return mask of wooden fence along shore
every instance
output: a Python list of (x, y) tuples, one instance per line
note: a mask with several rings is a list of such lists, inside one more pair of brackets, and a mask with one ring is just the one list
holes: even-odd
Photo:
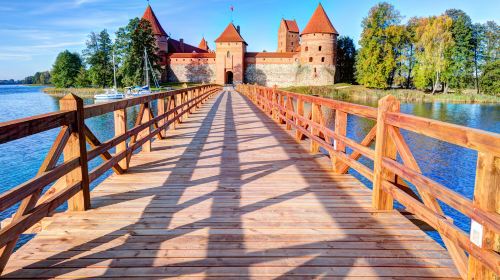
[[(401, 113), (399, 103), (392, 95), (379, 100), (379, 107), (375, 108), (253, 85), (238, 85), (235, 92), (227, 93), (215, 84), (171, 91), (107, 103), (85, 106), (82, 100), (71, 94), (60, 100), (61, 111), (8, 122), (0, 124), (0, 144), (5, 143), (55, 128), (61, 129), (36, 177), (0, 195), (0, 212), (21, 203), (10, 223), (0, 229), (0, 271), (12, 264), (15, 268), (18, 258), (9, 260), (20, 235), (46, 217), (52, 216), (55, 209), (67, 201), (69, 213), (88, 211), (92, 208), (89, 184), (111, 168), (118, 175), (127, 173), (135, 151), (141, 148), (143, 153), (152, 152), (152, 138), (168, 141), (168, 130), (180, 126), (189, 116), (203, 106), (224, 95), (225, 101), (232, 95), (242, 95), (288, 131), (293, 131), (297, 143), (308, 143), (311, 154), (318, 154), (321, 148), (328, 152), (333, 174), (347, 174), (350, 167), (374, 183), (371, 193), (371, 208), (378, 213), (392, 213), (394, 201), (401, 203), (407, 211), (433, 228), (440, 234), (459, 276), (464, 279), (493, 279), (500, 274), (500, 135), (479, 130)], [(399, 130), (409, 131), (477, 151), (478, 155), (474, 196), (471, 200), (422, 174), (414, 155), (420, 151), (410, 149)], [(105, 114), (114, 112), (115, 137), (102, 143), (85, 124), (85, 119)], [(377, 122), (360, 143), (346, 136), (348, 114)], [(439, 201), (457, 210), (473, 220), (473, 230), (470, 235), (454, 225), (453, 220), (444, 214)], [(128, 129), (126, 108), (139, 105), (140, 109), (134, 127)], [(326, 108), (333, 110), (335, 117), (334, 129), (330, 129), (326, 124), (322, 111)], [(100, 156), (104, 162), (93, 170), (89, 170), (87, 162)], [(358, 161), (363, 156), (374, 162), (373, 170)], [(156, 101), (158, 115), (154, 116), (151, 106)], [(241, 105), (238, 110), (251, 113), (249, 107)], [(3, 276), (9, 278), (13, 269)], [(116, 147), (116, 153), (112, 154), (109, 150)], [(227, 104), (225, 114), (232, 104)], [(23, 254), (23, 247), (16, 253)], [(353, 152), (347, 154), (347, 147)], [(62, 155), (65, 161), (58, 161)], [(200, 130), (210, 128), (200, 126)], [(235, 125), (236, 135), (239, 128)], [(91, 148), (87, 151), (87, 142)]]

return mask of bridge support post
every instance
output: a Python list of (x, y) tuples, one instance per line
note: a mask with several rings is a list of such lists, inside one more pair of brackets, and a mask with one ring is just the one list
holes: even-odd
[[(500, 157), (484, 152), (479, 152), (478, 156), (476, 172), (476, 178), (473, 202), (474, 206), (485, 211), (500, 214), (500, 201), (497, 199), (500, 192)], [(468, 275), (467, 279), (473, 279), (477, 280), (482, 279), (496, 279), (496, 274), (479, 260), (469, 255)], [(500, 235), (489, 229), (484, 228), (481, 242), (482, 248), (500, 252)]]
[[(127, 108), (114, 111), (114, 119), (115, 135), (116, 137), (125, 134), (127, 130), (127, 115), (126, 109)], [(116, 145), (116, 154), (119, 154), (127, 149), (127, 145), (125, 141), (124, 141)], [(118, 164), (125, 172), (128, 168), (128, 164), (126, 156), (125, 158), (118, 162)]]
[[(322, 112), (321, 110), (321, 106), (315, 103), (311, 103), (311, 112), (312, 122), (319, 124), (321, 120), (321, 116)], [(320, 151), (320, 147), (318, 143), (312, 139), (310, 139), (310, 149), (311, 153), (317, 153)], [(319, 132), (318, 129), (317, 129), (312, 126), (311, 127), (311, 132), (312, 136), (319, 136)]]
[(395, 175), (382, 167), (382, 161), (384, 157), (396, 159), (397, 150), (394, 142), (390, 136), (388, 130), (388, 126), (385, 124), (386, 112), (399, 112), (400, 108), (400, 103), (394, 96), (387, 96), (379, 100), (378, 104), (377, 125), (376, 141), (374, 162), (372, 204), (373, 207), (378, 210), (393, 210), (393, 197), (382, 189), (382, 184), (384, 180), (396, 183)]
[(84, 131), (84, 105), (82, 99), (73, 94), (68, 94), (60, 100), (60, 110), (65, 111), (75, 111), (76, 115), (76, 120), (72, 125), (71, 130), (71, 134), (65, 147), (63, 153), (65, 162), (76, 157), (80, 157), (80, 168), (76, 168), (65, 176), (66, 188), (81, 180), (81, 190), (68, 200), (68, 211), (84, 211), (91, 208), (89, 184), (88, 163), (87, 156), (86, 143)]
[[(334, 130), (336, 134), (343, 136), (346, 136), (347, 122), (347, 113), (343, 112), (339, 110), (335, 110), (335, 126)], [(336, 156), (332, 158), (332, 162), (333, 170), (336, 174), (343, 173), (340, 170), (342, 166), (343, 162), (337, 157)], [(335, 151), (346, 153), (346, 146), (343, 142), (336, 140), (334, 140), (334, 147)]]
[[(145, 102), (144, 107), (144, 112), (142, 116), (141, 124), (147, 122), (151, 120), (151, 112), (150, 104)], [(141, 139), (145, 137), (148, 137), (151, 132), (151, 129), (152, 128), (148, 127), (139, 133), (139, 134), (138, 138)], [(147, 140), (142, 146), (142, 151), (145, 152), (151, 152), (151, 140)]]

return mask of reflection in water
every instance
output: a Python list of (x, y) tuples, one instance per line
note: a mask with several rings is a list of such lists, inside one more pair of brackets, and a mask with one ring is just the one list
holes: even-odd
[[(472, 198), (475, 177), (476, 152), (426, 137), (403, 131), (404, 136), (425, 175), (466, 196)], [(0, 145), (0, 194), (34, 176), (58, 133), (56, 129)], [(500, 133), (500, 105), (458, 104), (436, 103), (404, 103), (401, 107), (402, 112), (415, 115)], [(42, 93), (40, 87), (12, 86), (0, 86), (0, 122), (59, 110), (59, 99)], [(114, 126), (113, 113), (99, 116), (85, 121), (100, 141), (106, 141), (114, 136)], [(354, 116), (348, 116), (347, 135), (357, 141), (361, 141), (372, 127), (375, 122)], [(458, 226), (468, 232), (469, 226), (469, 220), (443, 204), (444, 211), (453, 218)], [(128, 128), (132, 127), (138, 112), (138, 106), (128, 109)], [(332, 111), (325, 108), (324, 113), (327, 126), (333, 129), (334, 123), (334, 115)], [(109, 171), (92, 184), (92, 188), (113, 172)], [(102, 162), (100, 158), (94, 160), (89, 164), (89, 168), (94, 168)], [(350, 170), (354, 175), (371, 188), (370, 183), (360, 175)], [(0, 214), (0, 219), (11, 216), (14, 208)], [(358, 103), (375, 107), (376, 101), (364, 101)], [(361, 158), (362, 163), (372, 168), (372, 162), (365, 158)], [(93, 99), (85, 99), (85, 104), (93, 104)], [(305, 114), (309, 114), (310, 106), (305, 106)]]

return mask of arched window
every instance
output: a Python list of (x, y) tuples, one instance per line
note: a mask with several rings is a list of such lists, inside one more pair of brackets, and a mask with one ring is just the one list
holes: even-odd
[(306, 46), (305, 49), (306, 53), (307, 52), (309, 48)]
[(321, 62), (325, 62), (325, 57), (322, 57)]
[(230, 51), (228, 51), (227, 54), (227, 58), (230, 58)]
[(322, 51), (322, 46), (319, 46), (319, 51)]
[(309, 62), (313, 62), (313, 57), (310, 57), (309, 60)]

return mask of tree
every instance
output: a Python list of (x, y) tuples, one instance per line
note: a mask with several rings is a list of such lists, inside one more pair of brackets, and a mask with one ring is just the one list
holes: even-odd
[(484, 52), (484, 39), (485, 29), (483, 25), (478, 23), (473, 25), (473, 50), (474, 58), (473, 62), (474, 68), (474, 77), (476, 90), (478, 95), (480, 93), (479, 78), (479, 73), (480, 67), (483, 63), (483, 59), (482, 55)]
[(432, 86), (432, 93), (434, 94), (441, 82), (442, 74), (447, 68), (449, 63), (445, 55), (448, 49), (453, 46), (453, 41), (451, 32), (452, 20), (448, 16), (444, 15), (443, 16), (435, 17), (423, 18), (419, 20), (419, 24), (416, 28), (416, 33), (417, 61), (415, 77), (415, 84), (417, 88), (425, 90), (429, 85)]
[(337, 42), (337, 52), (336, 72), (335, 82), (355, 83), (355, 71), (354, 67), (355, 65), (356, 49), (354, 43), (352, 39), (346, 36), (340, 36)]
[(447, 90), (448, 86), (460, 90), (464, 89), (471, 84), (473, 69), (474, 54), (473, 33), (473, 28), (471, 19), (463, 10), (451, 9), (444, 12), (452, 21), (451, 32), (454, 43), (452, 47), (447, 50), (446, 55), (447, 59), (450, 63), (443, 75), (443, 77), (446, 81), (445, 93)]
[(401, 75), (400, 73), (401, 79), (404, 79), (404, 85), (408, 90), (412, 85), (412, 80), (416, 63), (416, 46), (415, 48), (416, 40), (416, 29), (418, 25), (418, 18), (411, 18), (405, 27), (405, 40), (402, 45), (402, 49), (400, 57), (401, 63), (400, 69)]
[(483, 93), (493, 95), (500, 96), (500, 59), (495, 61), (489, 62), (484, 66), (481, 77), (480, 81), (480, 85)]
[(105, 29), (98, 34), (91, 32), (86, 43), (87, 47), (83, 52), (86, 62), (89, 66), (88, 77), (93, 84), (101, 87), (105, 87), (113, 83), (113, 76), (112, 53), (113, 46), (109, 35)]
[(66, 50), (58, 54), (52, 70), (52, 82), (56, 87), (61, 88), (65, 88), (70, 87), (75, 85), (76, 78), (79, 72), (82, 67), (82, 61), (78, 53), (72, 53)]
[(500, 59), (500, 28), (495, 21), (489, 21), (483, 26), (484, 30), (484, 49), (482, 55), (485, 63), (493, 62)]
[(85, 67), (81, 67), (79, 71), (77, 78), (76, 76), (75, 86), (78, 87), (82, 88), (84, 87), (88, 87), (92, 85), (92, 82), (89, 76), (89, 74)]
[(394, 37), (395, 31), (392, 27), (400, 23), (401, 17), (398, 11), (390, 4), (385, 2), (375, 5), (370, 11), (368, 17), (364, 18), (362, 24), (363, 30), (361, 35), (360, 44), (361, 48), (357, 57), (356, 66), (356, 74), (358, 82), (368, 87), (381, 88), (386, 88), (390, 86), (390, 80), (396, 66), (396, 54), (394, 51)]
[(144, 74), (144, 50), (146, 50), (147, 55), (155, 73), (158, 74), (161, 70), (159, 63), (158, 49), (156, 44), (156, 40), (152, 31), (150, 23), (147, 21), (136, 18), (131, 20), (128, 25), (119, 29), (116, 33), (117, 38), (115, 43), (116, 47), (116, 51), (118, 55), (117, 60), (119, 64), (118, 78), (122, 85), (136, 85), (145, 83)]

